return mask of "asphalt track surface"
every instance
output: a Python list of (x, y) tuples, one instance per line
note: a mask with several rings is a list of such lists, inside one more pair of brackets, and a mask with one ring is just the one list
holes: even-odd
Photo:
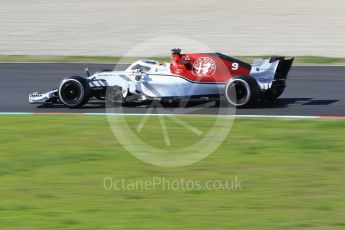
[[(274, 103), (259, 103), (250, 108), (245, 108), (237, 109), (236, 114), (243, 115), (276, 115), (299, 116), (345, 116), (345, 66), (294, 66), (291, 70), (289, 76), (286, 89), (282, 96)], [(28, 103), (28, 94), (36, 91), (45, 92), (57, 87), (61, 80), (65, 77), (73, 75), (79, 75), (84, 76), (84, 67), (88, 67), (91, 73), (103, 69), (112, 69), (115, 65), (93, 64), (72, 64), (38, 63), (33, 64), (25, 63), (0, 64), (0, 112), (23, 112), (56, 113), (64, 112), (83, 113), (105, 113), (104, 103), (95, 101), (79, 109), (70, 109), (60, 105), (48, 107), (43, 107), (36, 105), (32, 105)], [(216, 106), (208, 107), (209, 106), (197, 105), (201, 108), (192, 113), (211, 114), (218, 114), (220, 109)], [(147, 106), (124, 107), (123, 112), (128, 113), (143, 114), (147, 112)], [(167, 108), (169, 113), (177, 110)], [(124, 68), (123, 65), (116, 68)]]

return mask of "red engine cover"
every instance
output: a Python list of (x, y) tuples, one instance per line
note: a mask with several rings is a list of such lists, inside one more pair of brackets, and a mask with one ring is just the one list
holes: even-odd
[(207, 83), (224, 83), (233, 77), (241, 75), (250, 75), (251, 66), (248, 64), (234, 58), (218, 53), (199, 53), (185, 54), (173, 53), (171, 59), (172, 59), (172, 63), (170, 67), (172, 73), (180, 76), (190, 81), (196, 82)]

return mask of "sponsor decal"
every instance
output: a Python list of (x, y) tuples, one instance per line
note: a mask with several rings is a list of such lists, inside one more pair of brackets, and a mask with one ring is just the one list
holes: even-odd
[(200, 57), (195, 61), (193, 65), (193, 69), (192, 73), (197, 76), (204, 77), (213, 76), (216, 70), (216, 65), (214, 61), (211, 58), (207, 57)]
[(262, 83), (268, 83), (272, 82), (273, 78), (259, 78), (259, 82)]

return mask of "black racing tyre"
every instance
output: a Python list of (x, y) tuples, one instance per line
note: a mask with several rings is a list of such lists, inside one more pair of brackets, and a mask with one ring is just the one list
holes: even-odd
[(260, 93), (260, 89), (258, 84), (255, 79), (249, 76), (239, 76), (231, 79), (229, 81), (225, 86), (225, 93), (224, 93), (227, 101), (230, 105), (238, 107), (242, 107), (250, 105), (254, 103), (258, 98)]
[(270, 89), (263, 93), (262, 97), (261, 95), (261, 100), (266, 101), (274, 101), (279, 97), (281, 96), (284, 91), (285, 87), (285, 84), (275, 84), (273, 83), (272, 87)]
[(62, 103), (68, 107), (73, 108), (77, 108), (82, 106), (87, 103), (90, 97), (90, 87), (88, 82), (85, 78), (78, 76), (71, 76), (73, 77), (66, 78), (62, 81), (59, 87), (58, 91), (59, 97)]

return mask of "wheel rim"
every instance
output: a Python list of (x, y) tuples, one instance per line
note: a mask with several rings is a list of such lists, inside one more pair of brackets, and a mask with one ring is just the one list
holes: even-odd
[(70, 81), (65, 82), (60, 88), (60, 95), (62, 102), (68, 105), (75, 105), (79, 103), (82, 99), (83, 95), (83, 91), (82, 87), (79, 82), (70, 80)]
[(226, 91), (226, 96), (229, 102), (234, 105), (236, 106), (240, 106), (244, 105), (249, 102), (250, 97), (250, 93), (248, 85), (244, 82), (240, 81), (235, 81), (231, 83), (230, 83)]

